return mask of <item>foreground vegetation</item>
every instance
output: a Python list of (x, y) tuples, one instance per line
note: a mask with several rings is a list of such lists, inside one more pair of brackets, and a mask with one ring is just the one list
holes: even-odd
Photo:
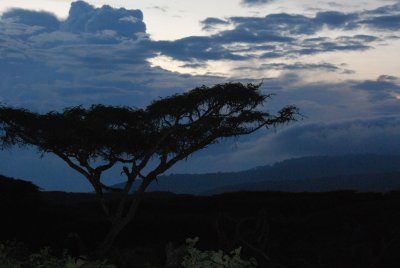
[[(107, 256), (108, 264), (113, 264), (118, 268), (173, 267), (166, 264), (182, 264), (184, 256), (222, 256), (235, 257), (235, 251), (241, 246), (240, 259), (247, 261), (256, 260), (259, 267), (313, 268), (398, 267), (400, 260), (400, 193), (358, 193), (351, 191), (325, 193), (243, 192), (206, 197), (160, 193), (149, 193), (145, 195), (136, 221), (128, 226), (117, 241), (113, 251)], [(12, 187), (0, 184), (0, 211), (5, 215), (0, 222), (0, 241), (22, 241), (26, 248), (25, 261), (33, 252), (37, 254), (48, 245), (51, 249), (51, 255), (65, 260), (65, 255), (77, 259), (81, 256), (88, 256), (87, 261), (91, 260), (90, 253), (107, 230), (107, 224), (94, 194), (87, 194), (52, 192), (41, 192), (22, 183), (15, 192)], [(188, 253), (186, 239), (199, 237), (198, 241), (193, 247), (192, 255)]]
[[(115, 264), (109, 264), (107, 260), (98, 260), (96, 261), (90, 260), (85, 256), (71, 257), (65, 250), (61, 256), (55, 256), (51, 254), (51, 249), (47, 247), (43, 248), (37, 253), (30, 253), (28, 249), (21, 243), (14, 241), (6, 241), (4, 244), (0, 243), (0, 267), (3, 268), (116, 268)], [(253, 257), (249, 260), (243, 260), (240, 255), (241, 251), (240, 247), (227, 254), (222, 251), (201, 251), (195, 247), (198, 238), (187, 239), (181, 257), (167, 264), (167, 267), (198, 268), (253, 268), (258, 266), (256, 261)]]
[(8, 241), (0, 244), (0, 267), (3, 268), (116, 268), (116, 266), (112, 264), (108, 264), (106, 260), (98, 261), (91, 261), (83, 256), (75, 257), (69, 256), (65, 250), (61, 256), (56, 256), (51, 254), (51, 249), (47, 247), (43, 248), (37, 253), (31, 253), (24, 244), (14, 241)]

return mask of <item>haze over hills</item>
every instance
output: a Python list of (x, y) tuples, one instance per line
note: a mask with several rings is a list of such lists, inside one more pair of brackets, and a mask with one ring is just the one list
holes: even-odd
[[(157, 181), (149, 186), (148, 191), (168, 191), (180, 194), (193, 194), (204, 195), (245, 190), (272, 191), (289, 191), (293, 192), (312, 191), (331, 191), (342, 190), (373, 191), (382, 192), (400, 189), (400, 155), (345, 155), (343, 156), (314, 156), (291, 159), (271, 165), (262, 166), (239, 172), (196, 174), (175, 174), (160, 176)], [(117, 184), (116, 187), (122, 187), (124, 184)]]
[[(147, 192), (169, 192), (179, 194), (212, 195), (228, 192), (247, 191), (271, 191), (294, 192), (322, 192), (344, 190), (354, 190), (364, 192), (386, 192), (400, 189), (400, 155), (346, 155), (342, 156), (314, 156), (291, 159), (276, 163), (272, 165), (260, 166), (253, 169), (237, 172), (198, 174), (175, 174), (160, 176), (157, 181), (150, 185)], [(3, 191), (8, 187), (10, 179), (0, 175)], [(16, 183), (23, 183), (32, 184), (21, 180), (11, 180)], [(122, 187), (123, 183), (113, 186)]]

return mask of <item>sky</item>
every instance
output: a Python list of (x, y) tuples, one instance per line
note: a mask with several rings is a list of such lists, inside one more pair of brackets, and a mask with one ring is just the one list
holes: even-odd
[[(144, 107), (155, 99), (186, 91), (201, 85), (212, 85), (228, 82), (263, 82), (262, 92), (276, 94), (263, 108), (272, 112), (287, 104), (295, 104), (304, 116), (303, 120), (273, 129), (266, 130), (232, 141), (223, 141), (191, 156), (188, 160), (178, 164), (169, 171), (175, 173), (199, 173), (243, 170), (293, 157), (316, 155), (375, 153), (380, 154), (399, 154), (400, 148), (400, 1), (383, 0), (323, 1), (299, 0), (242, 0), (198, 1), (176, 0), (101, 1), (37, 0), (33, 1), (1, 0), (0, 5), (0, 103), (41, 112), (60, 110), (68, 106), (102, 104)], [(0, 152), (0, 174), (31, 180), (45, 190), (89, 191), (89, 186), (80, 175), (69, 169), (62, 161), (51, 155), (41, 156), (32, 148), (18, 148)], [(108, 183), (119, 182), (124, 179), (117, 174), (109, 173)]]

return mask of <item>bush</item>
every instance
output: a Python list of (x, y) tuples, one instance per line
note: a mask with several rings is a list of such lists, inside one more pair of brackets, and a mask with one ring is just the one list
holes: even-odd
[(31, 254), (21, 243), (7, 241), (5, 244), (0, 243), (0, 267), (3, 268), (116, 268), (116, 265), (108, 264), (106, 260), (96, 261), (90, 261), (85, 257), (83, 256), (76, 258), (71, 257), (64, 252), (61, 257), (56, 257), (52, 255), (50, 249), (47, 247), (40, 250), (39, 253)]
[(257, 263), (255, 259), (251, 258), (248, 260), (243, 260), (240, 256), (241, 251), (241, 247), (238, 248), (227, 254), (220, 250), (218, 251), (202, 251), (194, 247), (198, 241), (198, 237), (186, 240), (187, 248), (187, 253), (183, 259), (182, 266), (186, 268), (250, 268), (257, 267)]

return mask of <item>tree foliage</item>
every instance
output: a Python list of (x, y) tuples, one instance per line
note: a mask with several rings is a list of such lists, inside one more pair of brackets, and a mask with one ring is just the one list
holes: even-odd
[[(45, 114), (39, 114), (28, 110), (4, 106), (0, 106), (0, 137), (3, 148), (16, 145), (33, 145), (42, 153), (53, 153), (62, 159), (71, 167), (82, 174), (92, 185), (114, 230), (114, 235), (110, 235), (106, 244), (111, 244), (116, 235), (133, 217), (142, 194), (151, 182), (177, 162), (221, 139), (249, 134), (263, 127), (271, 127), (294, 120), (297, 110), (295, 106), (286, 106), (275, 115), (259, 109), (270, 96), (260, 93), (260, 85), (235, 83), (227, 83), (210, 87), (202, 86), (182, 94), (179, 94), (153, 101), (150, 105), (142, 109), (137, 108), (96, 105), (86, 108), (79, 106), (66, 108), (62, 112), (52, 111)], [(102, 173), (118, 163), (124, 164), (122, 170), (126, 177), (126, 186), (122, 189), (115, 189), (102, 183)], [(117, 209), (111, 212), (104, 197), (105, 191), (115, 191), (120, 193), (120, 201)], [(134, 195), (129, 209), (125, 209), (129, 194), (135, 180), (140, 180), (140, 186)], [(157, 161), (156, 166), (148, 173), (143, 173), (150, 161)]]

